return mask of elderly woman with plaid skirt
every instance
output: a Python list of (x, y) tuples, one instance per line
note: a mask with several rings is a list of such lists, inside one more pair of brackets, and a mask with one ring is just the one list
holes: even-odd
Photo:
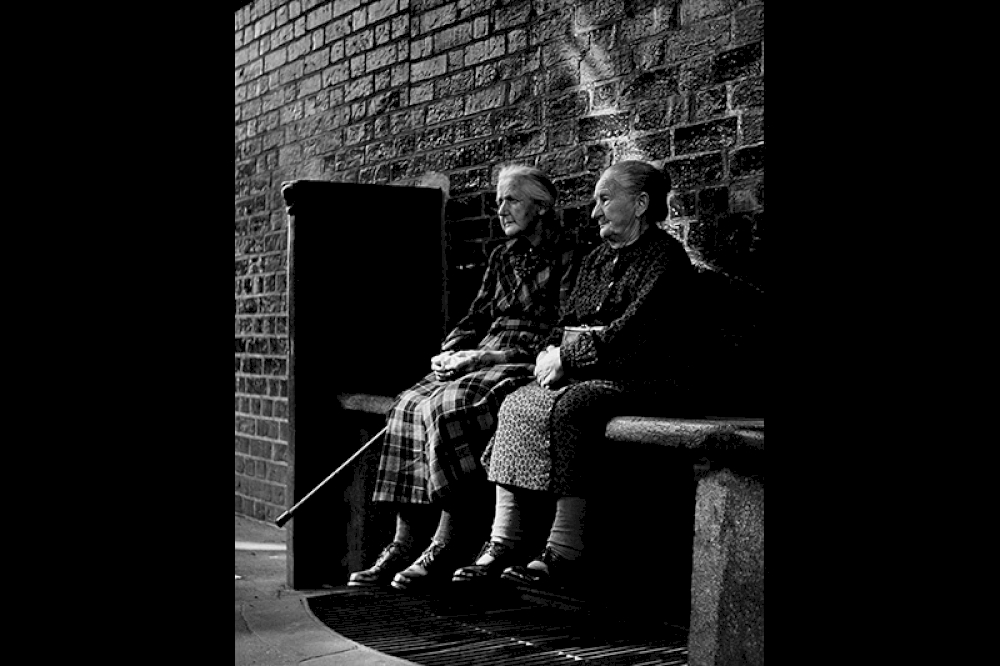
[[(499, 173), (497, 191), (498, 217), (508, 240), (492, 251), (481, 286), (468, 312), (441, 344), (441, 353), (431, 358), (431, 373), (398, 397), (390, 409), (373, 500), (397, 504), (395, 536), (370, 568), (350, 574), (349, 586), (390, 584), (399, 589), (411, 589), (435, 580), (447, 581), (458, 562), (449, 546), (467, 518), (471, 485), (488, 483), (479, 459), (495, 427), (495, 416), (504, 396), (532, 380), (533, 362), (558, 316), (560, 300), (568, 296), (574, 276), (573, 250), (561, 248), (555, 241), (557, 226), (554, 209), (558, 191), (542, 171), (525, 166), (506, 166)], [(427, 518), (439, 518), (429, 546), (421, 552), (415, 549), (416, 533)]]
[[(552, 330), (548, 347), (537, 356), (534, 381), (510, 394), (500, 408), (496, 432), (482, 458), (490, 480), (496, 484), (495, 515), (490, 538), (474, 563), (454, 571), (453, 581), (460, 582), (501, 578), (528, 586), (561, 586), (577, 577), (582, 559), (586, 494), (600, 482), (600, 471), (591, 457), (602, 442), (606, 424), (617, 413), (643, 409), (644, 401), (683, 396), (687, 370), (679, 332), (684, 332), (684, 298), (693, 269), (683, 245), (657, 226), (667, 215), (667, 201), (671, 186), (669, 176), (646, 162), (624, 161), (605, 170), (595, 188), (592, 217), (599, 226), (603, 244), (584, 257), (572, 296), (563, 306), (559, 325)], [(534, 529), (548, 534), (542, 553), (525, 564), (523, 547)]]

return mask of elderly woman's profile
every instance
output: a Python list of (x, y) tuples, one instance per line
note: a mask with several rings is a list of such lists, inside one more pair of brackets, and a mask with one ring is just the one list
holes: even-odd
[[(390, 585), (407, 591), (434, 581), (447, 581), (460, 561), (454, 545), (473, 517), (467, 499), (475, 484), (488, 485), (480, 459), (494, 429), (501, 401), (508, 393), (533, 380), (534, 359), (558, 317), (560, 300), (567, 297), (574, 277), (574, 251), (557, 244), (556, 187), (542, 171), (528, 166), (508, 165), (499, 171), (496, 194), (499, 221), (506, 239), (491, 252), (480, 288), (467, 313), (442, 341), (440, 352), (430, 359), (431, 372), (396, 398), (388, 414), (373, 499), (396, 507), (395, 535), (370, 568), (349, 574), (349, 586)], [(424, 527), (434, 527), (428, 544), (425, 540)]]
[[(523, 586), (562, 586), (579, 577), (583, 555), (586, 496), (601, 483), (593, 456), (603, 440), (606, 424), (614, 415), (646, 409), (649, 401), (683, 393), (688, 371), (685, 353), (669, 333), (682, 328), (675, 313), (678, 294), (683, 294), (694, 269), (682, 244), (657, 225), (666, 218), (671, 183), (668, 174), (645, 162), (630, 160), (611, 165), (601, 176), (594, 190), (592, 216), (603, 242), (583, 259), (572, 294), (562, 306), (561, 317), (536, 359), (535, 380), (508, 395), (500, 408), (496, 430), (481, 459), (496, 490), (495, 511), (490, 537), (475, 562), (454, 571), (453, 581), (462, 582), (503, 578)], [(534, 542), (530, 521), (538, 516), (555, 516), (543, 528), (546, 536)]]

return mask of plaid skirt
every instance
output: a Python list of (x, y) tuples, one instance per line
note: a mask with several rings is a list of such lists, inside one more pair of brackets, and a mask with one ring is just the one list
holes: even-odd
[[(496, 426), (496, 415), (505, 396), (533, 379), (533, 363), (509, 363), (491, 366), (467, 374), (456, 380), (438, 381), (432, 372), (397, 397), (389, 412), (373, 500), (379, 502), (426, 504), (441, 501), (460, 481), (479, 480), (485, 484), (486, 478), (479, 460)], [(547, 325), (516, 319), (499, 319), (477, 348), (501, 350), (517, 346), (540, 344), (549, 330)]]

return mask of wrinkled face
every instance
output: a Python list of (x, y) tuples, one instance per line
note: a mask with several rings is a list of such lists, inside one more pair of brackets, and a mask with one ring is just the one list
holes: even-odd
[(501, 225), (507, 237), (513, 237), (523, 233), (531, 233), (537, 228), (537, 220), (543, 207), (525, 196), (516, 185), (509, 182), (503, 182), (498, 185), (497, 195), (498, 213)]
[(648, 198), (644, 192), (636, 196), (630, 194), (606, 171), (599, 180), (594, 192), (595, 204), (591, 216), (600, 225), (600, 236), (615, 248), (637, 239), (641, 231), (641, 216), (648, 206)]

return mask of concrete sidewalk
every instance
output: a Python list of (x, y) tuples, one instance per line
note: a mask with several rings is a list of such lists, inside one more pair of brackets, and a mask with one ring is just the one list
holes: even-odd
[(326, 594), (326, 590), (304, 591), (290, 590), (286, 583), (285, 530), (272, 525), (235, 515), (235, 666), (293, 666), (301, 664), (311, 666), (416, 666), (411, 662), (386, 655), (344, 638), (324, 625), (311, 614), (306, 602), (310, 596)]

